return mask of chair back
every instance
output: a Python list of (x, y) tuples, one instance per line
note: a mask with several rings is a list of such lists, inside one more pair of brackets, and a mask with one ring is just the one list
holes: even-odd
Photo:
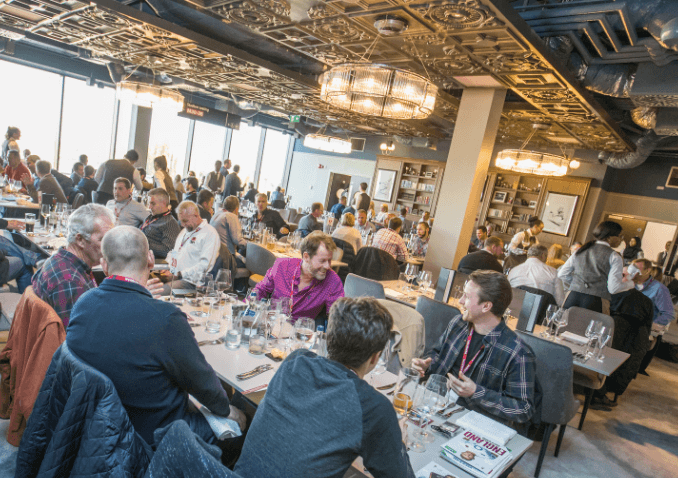
[(286, 205), (284, 200), (276, 199), (278, 200), (274, 200), (271, 205), (273, 208), (283, 210), (286, 206)]
[(385, 294), (383, 285), (379, 282), (350, 273), (346, 277), (344, 288), (345, 296), (354, 298), (359, 297), (373, 297), (379, 299), (385, 299)]
[(573, 417), (576, 412), (573, 390), (573, 368), (572, 353), (569, 347), (552, 342), (521, 331), (516, 331), (517, 336), (532, 350), (536, 358), (536, 374), (542, 393), (541, 422), (556, 424), (565, 424)]
[(577, 335), (584, 336), (587, 328), (591, 320), (597, 320), (602, 322), (604, 326), (609, 328), (611, 338), (608, 344), (612, 344), (612, 340), (614, 335), (614, 331), (615, 323), (613, 318), (607, 315), (579, 307), (572, 307), (563, 312), (568, 315), (568, 325), (562, 328), (562, 331), (568, 331)]
[(442, 267), (439, 274), (438, 278), (435, 292), (434, 299), (441, 302), (446, 303), (448, 302), (452, 291), (455, 278), (457, 271), (450, 269)]
[(343, 257), (344, 253), (343, 249), (337, 248), (336, 248), (333, 253), (332, 260), (335, 261), (341, 261)]
[(532, 333), (536, 324), (543, 322), (543, 316), (540, 320), (540, 312), (542, 308), (542, 305), (546, 300), (544, 296), (538, 294), (534, 294), (530, 292), (526, 292), (518, 318), (517, 328), (515, 329)]
[(83, 205), (85, 198), (84, 194), (82, 193), (77, 193), (74, 198), (72, 206), (73, 210), (77, 210), (79, 207)]
[(226, 245), (222, 243), (220, 246), (219, 255), (212, 270), (210, 272), (215, 279), (220, 269), (226, 269), (231, 271), (232, 282), (233, 281), (237, 272), (237, 264), (235, 259), (228, 249)]
[(400, 274), (400, 270), (397, 261), (388, 253), (380, 249), (373, 247), (362, 247), (358, 252), (349, 271), (360, 276), (376, 280), (397, 280)]
[(355, 251), (353, 245), (344, 240), (332, 237), (332, 239), (339, 249), (343, 250), (343, 255), (341, 261), (349, 265), (339, 268), (338, 274), (342, 281), (345, 281), (351, 267), (355, 258)]
[(425, 353), (429, 352), (433, 346), (443, 334), (452, 318), (460, 314), (459, 309), (439, 301), (434, 300), (422, 295), (418, 298), (415, 309), (418, 312), (424, 317), (425, 329)]
[(525, 291), (517, 288), (512, 288), (512, 300), (508, 308), (512, 311), (513, 314), (519, 313), (522, 309), (522, 305), (525, 298)]
[(291, 210), (282, 208), (279, 211), (280, 215), (285, 222), (288, 223), (289, 223), (290, 218), (290, 214)]
[[(526, 291), (525, 301), (529, 300), (528, 299), (528, 293), (536, 295), (542, 296), (543, 298), (539, 305), (539, 309), (535, 311), (536, 315), (536, 324), (541, 324), (543, 321), (547, 310), (550, 305), (559, 305), (556, 300), (554, 296), (548, 292), (534, 287), (526, 286), (520, 286), (519, 289)], [(526, 331), (531, 332), (531, 329)], [(523, 307), (524, 310), (524, 304)]]
[(264, 276), (268, 270), (272, 267), (276, 259), (275, 255), (270, 251), (258, 244), (252, 242), (248, 242), (246, 248), (246, 265), (248, 270), (253, 274), (258, 274)]

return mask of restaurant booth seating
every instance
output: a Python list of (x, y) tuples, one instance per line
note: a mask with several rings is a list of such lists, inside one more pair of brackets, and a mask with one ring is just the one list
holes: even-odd
[(542, 392), (541, 406), (539, 407), (541, 423), (546, 424), (534, 477), (539, 475), (548, 445), (550, 436), (556, 426), (560, 426), (554, 456), (558, 456), (568, 422), (575, 416), (580, 404), (574, 397), (572, 380), (573, 370), (572, 353), (569, 347), (545, 340), (528, 333), (516, 331), (521, 340), (532, 350), (536, 358), (536, 377)]
[(400, 274), (400, 270), (397, 261), (388, 253), (380, 249), (373, 247), (362, 247), (357, 253), (350, 269), (351, 273), (374, 280), (397, 280)]
[(258, 244), (252, 242), (248, 242), (246, 252), (246, 265), (251, 274), (249, 278), (249, 285), (253, 287), (257, 285), (264, 277), (266, 273), (273, 265), (276, 259), (275, 255), (270, 251)]
[(415, 309), (424, 317), (425, 329), (425, 353), (429, 353), (435, 344), (445, 331), (451, 319), (462, 313), (455, 307), (429, 298), (423, 295), (418, 298)]
[(353, 298), (362, 297), (372, 297), (378, 299), (385, 299), (385, 294), (383, 285), (379, 282), (352, 274), (347, 275), (344, 287), (345, 296)]

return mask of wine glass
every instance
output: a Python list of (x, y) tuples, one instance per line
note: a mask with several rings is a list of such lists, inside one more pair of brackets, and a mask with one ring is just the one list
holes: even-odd
[(213, 282), (213, 276), (209, 273), (204, 273), (196, 282), (196, 293), (195, 306), (201, 308), (201, 310), (197, 310), (190, 313), (196, 317), (205, 318), (210, 314), (203, 312), (202, 307), (209, 282)]
[(207, 316), (206, 327), (206, 332), (211, 333), (217, 333), (220, 331), (221, 323), (220, 315), (217, 311), (217, 307), (215, 307), (218, 303), (220, 299), (220, 293), (215, 287), (215, 281), (211, 281), (206, 288), (203, 300), (203, 313), (206, 309)]
[(49, 204), (42, 204), (41, 209), (41, 215), (43, 216), (44, 220), (44, 226), (46, 231), (49, 232), (49, 227), (50, 209), (51, 209)]
[(424, 294), (426, 293), (431, 285), (431, 272), (427, 271), (421, 271), (419, 274), (419, 278), (418, 280), (420, 288)]
[(315, 321), (309, 318), (298, 318), (294, 325), (294, 335), (298, 348), (308, 348), (310, 345), (310, 341), (314, 335)]
[(596, 357), (596, 361), (600, 362), (604, 361), (605, 357), (602, 353), (603, 350), (612, 336), (611, 336), (609, 328), (605, 327), (601, 325), (598, 336), (598, 340)]
[(414, 278), (418, 276), (417, 275), (420, 267), (414, 264), (407, 264), (405, 272), (405, 275), (410, 285), (408, 286), (408, 290), (413, 290), (411, 285)]
[(414, 406), (420, 415), (420, 427), (414, 434), (416, 438), (411, 450), (417, 452), (421, 452), (425, 451), (425, 443), (433, 442), (434, 438), (428, 430), (428, 424), (431, 416), (444, 408), (447, 403), (447, 379), (441, 375), (432, 374), (424, 387), (418, 387), (416, 394), (415, 392)]
[(560, 308), (556, 305), (552, 304), (548, 306), (544, 319), (543, 323), (544, 329), (540, 334), (541, 337), (546, 338), (550, 337), (551, 333), (551, 327), (556, 314)]
[(390, 340), (389, 340), (383, 350), (375, 367), (371, 372), (370, 377), (370, 383), (373, 383), (374, 375), (378, 375), (382, 374), (386, 371), (390, 355)]
[(553, 320), (555, 324), (556, 328), (554, 336), (554, 341), (560, 341), (559, 334), (560, 329), (568, 325), (568, 314), (565, 314), (563, 310), (559, 310), (555, 315)]
[(217, 274), (215, 278), (216, 288), (219, 292), (222, 301), (225, 297), (225, 292), (231, 288), (232, 281), (231, 280), (231, 271), (227, 269), (220, 269)]

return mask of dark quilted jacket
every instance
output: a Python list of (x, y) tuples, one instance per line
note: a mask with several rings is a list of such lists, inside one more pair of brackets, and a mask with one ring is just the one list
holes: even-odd
[(112, 383), (106, 376), (78, 359), (69, 349), (65, 341), (55, 353), (39, 393), (18, 451), (16, 473), (16, 478), (27, 477), (142, 477), (148, 467), (152, 453), (151, 449), (135, 431)]

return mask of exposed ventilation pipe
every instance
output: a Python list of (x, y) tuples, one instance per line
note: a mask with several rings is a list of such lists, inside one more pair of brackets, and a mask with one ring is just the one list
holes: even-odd
[(394, 135), (393, 137), (395, 141), (401, 144), (418, 148), (426, 148), (436, 150), (437, 146), (437, 140), (431, 138), (423, 137), (405, 137)]
[(600, 163), (618, 169), (632, 169), (644, 163), (655, 148), (659, 142), (659, 138), (654, 131), (648, 129), (636, 142), (636, 151), (629, 153), (620, 153), (600, 152), (598, 156)]
[(631, 117), (634, 122), (641, 127), (645, 129), (654, 129), (656, 125), (657, 121), (657, 115), (658, 109), (655, 107), (651, 107), (644, 106), (640, 107), (637, 107), (631, 110)]

